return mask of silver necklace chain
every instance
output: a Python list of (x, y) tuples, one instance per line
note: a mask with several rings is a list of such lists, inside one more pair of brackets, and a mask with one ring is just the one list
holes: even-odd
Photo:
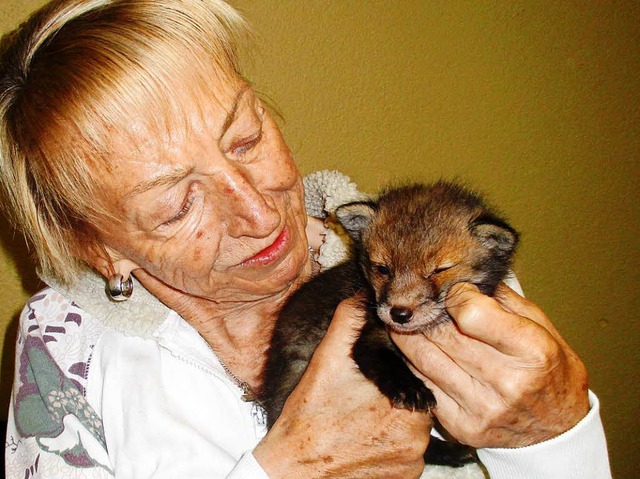
[(253, 402), (257, 400), (257, 396), (256, 395), (247, 382), (243, 381), (236, 376), (225, 363), (222, 359), (218, 357), (218, 360), (223, 368), (225, 372), (235, 385), (241, 389), (243, 393), (241, 399), (246, 402)]
[[(217, 358), (221, 365), (227, 375), (237, 387), (241, 389), (243, 393), (241, 399), (246, 402), (257, 402), (257, 396), (248, 383), (238, 378), (227, 365), (215, 352), (215, 350), (209, 345), (212, 351)], [(317, 262), (317, 254), (313, 248), (309, 246), (310, 257), (314, 271), (313, 272), (314, 276), (317, 273), (316, 269), (320, 266)]]

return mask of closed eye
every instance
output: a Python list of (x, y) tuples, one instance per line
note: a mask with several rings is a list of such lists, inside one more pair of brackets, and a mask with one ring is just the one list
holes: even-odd
[(168, 220), (164, 222), (161, 226), (168, 226), (172, 224), (176, 223), (183, 219), (189, 212), (194, 202), (194, 198), (190, 196), (183, 205), (178, 213)]
[(172, 217), (165, 221), (159, 224), (155, 229), (159, 228), (168, 227), (180, 222), (187, 217), (197, 199), (201, 196), (198, 191), (197, 183), (192, 183), (189, 188), (180, 208)]
[(434, 270), (432, 274), (432, 275), (436, 275), (448, 270), (454, 267), (456, 265), (445, 265), (447, 266), (442, 266), (435, 269)]
[(259, 143), (262, 138), (262, 129), (259, 132), (245, 139), (243, 139), (234, 144), (230, 150), (233, 155), (240, 157), (255, 147)]

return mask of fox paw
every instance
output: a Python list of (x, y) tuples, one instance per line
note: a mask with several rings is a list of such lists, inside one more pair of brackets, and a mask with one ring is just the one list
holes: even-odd
[(417, 411), (429, 411), (436, 406), (436, 400), (432, 391), (420, 383), (420, 387), (416, 387), (400, 390), (396, 390), (390, 398), (392, 403), (395, 408), (402, 408)]

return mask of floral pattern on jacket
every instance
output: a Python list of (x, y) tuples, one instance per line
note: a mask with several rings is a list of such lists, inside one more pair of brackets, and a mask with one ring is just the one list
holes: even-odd
[[(96, 468), (102, 471), (101, 477), (112, 477), (101, 419), (85, 398), (87, 373), (93, 344), (103, 329), (102, 325), (54, 290), (46, 289), (30, 299), (21, 315), (17, 347), (16, 375), (10, 423), (8, 428), (5, 455), (8, 477), (77, 477), (83, 477), (82, 471), (88, 468)], [(64, 472), (63, 475), (54, 475), (54, 471)]]

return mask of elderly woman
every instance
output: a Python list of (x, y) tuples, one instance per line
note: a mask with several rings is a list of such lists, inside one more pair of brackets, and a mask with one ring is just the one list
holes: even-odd
[[(266, 432), (260, 407), (251, 401), (251, 393), (260, 387), (260, 374), (275, 318), (285, 299), (314, 272), (308, 234), (318, 247), (318, 228), (308, 228), (302, 180), (274, 119), (237, 68), (236, 45), (246, 26), (233, 9), (219, 0), (56, 0), (3, 40), (0, 77), (1, 177), (8, 212), (33, 247), (41, 276), (51, 286), (29, 300), (21, 317), (6, 455), (8, 477), (13, 477), (402, 478), (421, 476), (431, 422), (426, 414), (396, 409), (354, 369), (350, 354), (353, 333), (363, 321), (355, 302), (343, 302), (304, 376), (273, 428)], [(480, 448), (479, 454), (493, 478), (610, 478), (596, 396), (588, 393), (585, 367), (538, 308), (504, 286), (497, 301), (482, 295), (471, 285), (458, 285), (449, 312), (455, 321), (424, 336), (394, 338), (438, 397), (437, 419), (460, 441)]]

